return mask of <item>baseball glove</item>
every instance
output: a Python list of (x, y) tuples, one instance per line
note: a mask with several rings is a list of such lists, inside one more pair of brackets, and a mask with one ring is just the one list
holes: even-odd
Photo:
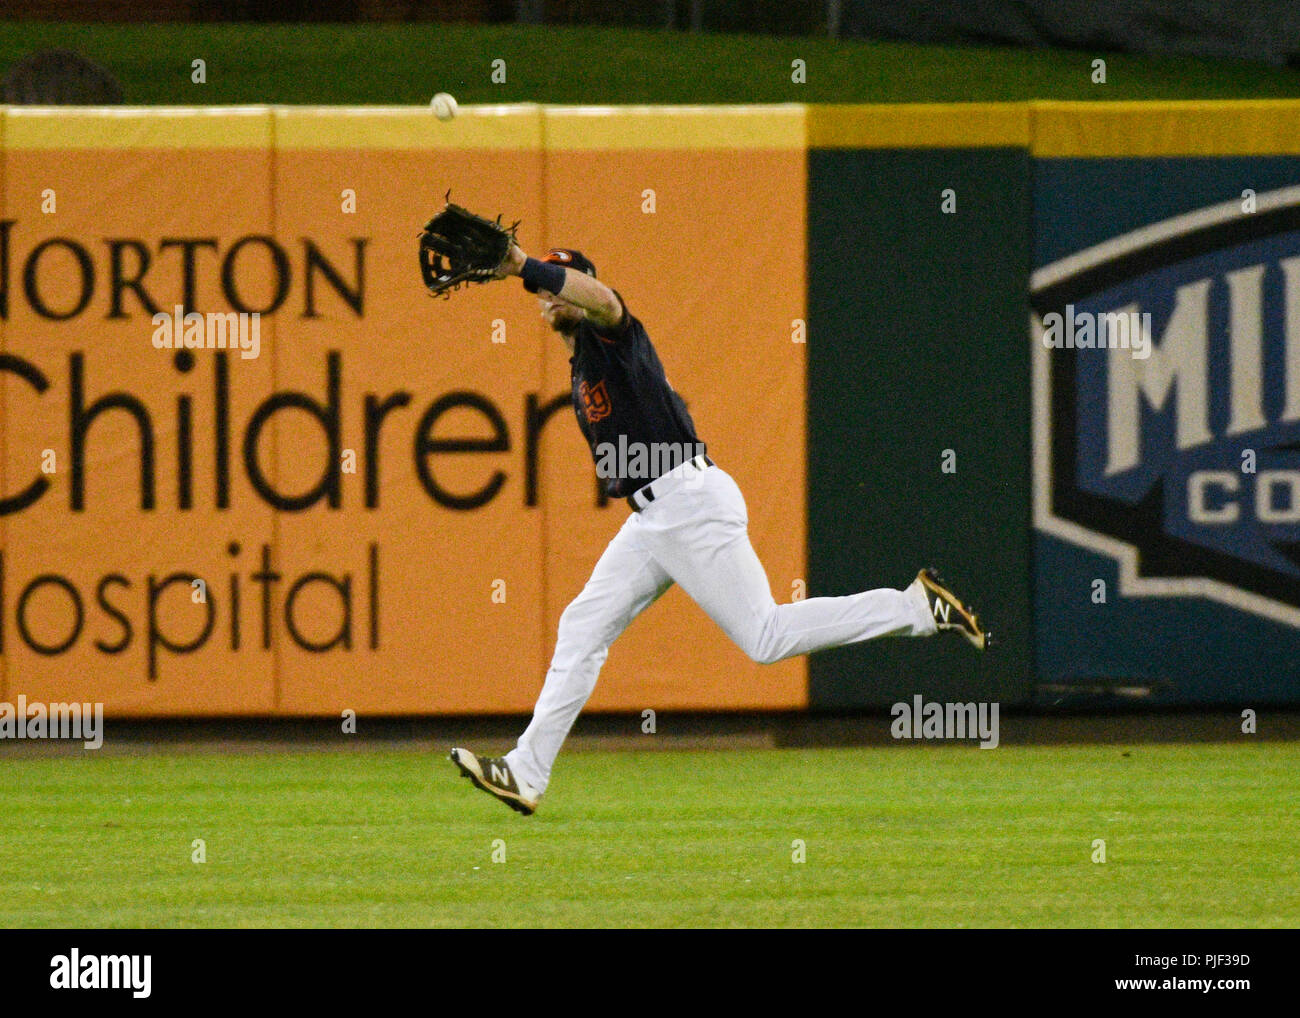
[(427, 223), (419, 237), (419, 255), (422, 278), (432, 296), (449, 295), (451, 291), (465, 284), (487, 282), (502, 276), (501, 268), (515, 240), (516, 222), (509, 227), (502, 226), (500, 215), (494, 222), (448, 201), (444, 208)]

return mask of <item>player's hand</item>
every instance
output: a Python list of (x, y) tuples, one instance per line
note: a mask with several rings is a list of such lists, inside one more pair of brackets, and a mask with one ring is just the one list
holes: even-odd
[(498, 278), (504, 278), (509, 275), (520, 275), (527, 256), (523, 249), (516, 244), (512, 244), (506, 258), (502, 263), (498, 272)]

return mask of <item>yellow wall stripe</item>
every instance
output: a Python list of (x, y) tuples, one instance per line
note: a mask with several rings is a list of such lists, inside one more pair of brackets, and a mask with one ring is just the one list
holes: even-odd
[(535, 149), (543, 147), (583, 151), (844, 148), (941, 148), (1028, 147), (1040, 157), (1300, 155), (1300, 100), (1175, 102), (1067, 102), (867, 105), (638, 106), (618, 107), (511, 105), (463, 107), (452, 121), (441, 122), (425, 107), (0, 107), (5, 147), (9, 151), (114, 148), (211, 149), (271, 146), (287, 149)]
[(286, 149), (540, 149), (542, 142), (541, 106), (540, 105), (461, 106), (453, 119), (441, 122), (428, 107), (277, 107), (274, 112), (277, 148)]
[(1008, 147), (1028, 147), (1030, 135), (1029, 106), (1024, 103), (969, 103), (965, 104), (873, 104), (808, 106), (808, 144), (810, 148), (849, 148), (860, 149)]
[(272, 139), (270, 107), (12, 107), (5, 107), (6, 132), (5, 147), (9, 150), (55, 149), (138, 148), (195, 149), (269, 147)]
[(1300, 154), (1300, 102), (1288, 100), (1262, 100), (1258, 101), (1144, 102), (1092, 103), (1039, 102), (1032, 104), (1034, 119), (1032, 154), (1043, 157), (1098, 157), (1284, 155)]
[(738, 106), (695, 106), (545, 107), (546, 144), (550, 148), (564, 150), (632, 150), (803, 149), (805, 142), (806, 107), (798, 104)]
[(575, 107), (525, 105), (463, 106), (452, 121), (440, 121), (426, 107), (205, 107), (110, 108), (6, 107), (12, 126), (8, 142), (9, 149), (162, 148), (209, 148), (269, 146), (272, 138), (280, 149), (382, 148), (387, 149), (524, 149), (548, 146), (576, 150), (636, 150), (799, 149), (805, 145), (805, 107), (798, 104), (726, 107)]

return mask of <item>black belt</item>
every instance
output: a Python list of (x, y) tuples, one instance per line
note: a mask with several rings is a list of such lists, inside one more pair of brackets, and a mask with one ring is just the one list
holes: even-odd
[[(657, 482), (650, 482), (630, 495), (625, 499), (633, 511), (639, 512), (655, 500), (656, 496), (652, 486)], [(704, 454), (687, 461), (687, 465), (693, 465), (699, 470), (703, 470), (710, 466), (714, 468), (715, 464), (708, 455)], [(640, 505), (637, 499), (641, 500)]]

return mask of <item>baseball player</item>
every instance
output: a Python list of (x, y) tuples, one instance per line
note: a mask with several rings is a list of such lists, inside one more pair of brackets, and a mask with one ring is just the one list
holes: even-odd
[(906, 589), (874, 589), (848, 596), (815, 598), (779, 605), (774, 601), (765, 572), (748, 538), (746, 505), (737, 484), (707, 453), (683, 400), (670, 385), (646, 330), (616, 291), (597, 279), (594, 264), (578, 250), (553, 249), (541, 260), (529, 257), (514, 241), (495, 276), (520, 275), (527, 290), (536, 294), (542, 316), (570, 350), (572, 397), (577, 419), (610, 496), (625, 498), (632, 511), (599, 559), (583, 590), (562, 613), (553, 657), (530, 723), (505, 758), (483, 757), (462, 748), (451, 749), (450, 758), (475, 785), (527, 816), (536, 810), (566, 736), (594, 688), (610, 646), (630, 623), (676, 582), (755, 661), (763, 663), (884, 636), (928, 636), (943, 630), (960, 634), (981, 651), (990, 639), (972, 610), (947, 589), (933, 570), (923, 569)]

